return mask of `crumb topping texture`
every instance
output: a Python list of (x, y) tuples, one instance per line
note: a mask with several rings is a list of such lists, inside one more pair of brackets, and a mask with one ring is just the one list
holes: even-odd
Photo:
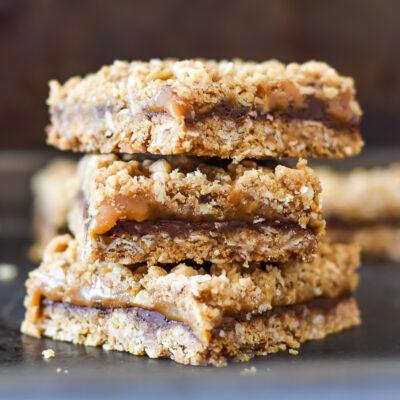
[(50, 95), (48, 101), (51, 117), (51, 124), (48, 128), (48, 142), (64, 150), (136, 153), (171, 154), (187, 154), (199, 156), (214, 156), (234, 159), (272, 157), (343, 157), (357, 154), (363, 144), (359, 134), (360, 108), (355, 98), (355, 90), (352, 78), (340, 76), (335, 70), (324, 63), (312, 61), (301, 65), (294, 63), (285, 65), (277, 61), (269, 61), (262, 63), (246, 62), (239, 60), (217, 62), (208, 60), (152, 60), (148, 62), (127, 62), (119, 61), (83, 78), (73, 77), (63, 85), (55, 81), (50, 81)]
[(89, 227), (89, 233), (93, 235), (108, 232), (121, 218), (139, 222), (160, 219), (173, 219), (195, 221), (215, 221), (238, 220), (253, 222), (255, 220), (279, 221), (283, 223), (294, 223), (304, 228), (309, 228), (318, 233), (323, 231), (324, 225), (321, 215), (320, 202), (320, 185), (316, 174), (309, 168), (304, 160), (298, 162), (296, 169), (278, 165), (274, 168), (262, 167), (253, 162), (247, 161), (237, 164), (231, 163), (225, 169), (206, 164), (195, 158), (184, 157), (167, 159), (136, 161), (122, 161), (115, 155), (92, 155), (84, 157), (80, 164), (79, 171), (81, 186), (88, 209), (87, 215)]
[(356, 245), (324, 244), (312, 262), (306, 263), (297, 262), (282, 264), (276, 266), (263, 263), (240, 264), (238, 263), (191, 265), (184, 262), (170, 266), (161, 265), (147, 266), (140, 265), (128, 267), (120, 264), (104, 263), (95, 263), (87, 264), (79, 262), (77, 244), (68, 234), (53, 239), (48, 246), (42, 265), (30, 274), (30, 278), (27, 283), (28, 293), (26, 304), (28, 311), (27, 318), (36, 318), (40, 307), (39, 301), (43, 296), (54, 301), (60, 301), (83, 306), (96, 306), (107, 308), (136, 306), (160, 312), (169, 319), (182, 321), (191, 326), (201, 340), (207, 342), (211, 336), (211, 330), (220, 324), (224, 316), (233, 316), (241, 313), (260, 314), (276, 306), (283, 306), (304, 302), (318, 296), (335, 297), (353, 290), (359, 281), (355, 271), (359, 264), (359, 251)]

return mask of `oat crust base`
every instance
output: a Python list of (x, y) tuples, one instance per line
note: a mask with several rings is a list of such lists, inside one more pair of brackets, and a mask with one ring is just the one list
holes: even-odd
[(229, 358), (235, 361), (247, 361), (257, 355), (264, 355), (288, 348), (298, 348), (302, 342), (312, 339), (323, 339), (326, 335), (360, 324), (359, 310), (354, 299), (346, 298), (326, 306), (314, 306), (309, 303), (273, 310), (262, 316), (246, 321), (228, 320), (219, 328), (214, 330), (212, 338), (207, 346), (201, 343), (186, 324), (170, 321), (157, 325), (139, 315), (136, 309), (116, 309), (106, 312), (94, 308), (70, 306), (60, 303), (44, 303), (39, 317), (33, 325), (25, 321), (22, 326), (23, 333), (49, 337), (58, 340), (91, 346), (102, 346), (108, 350), (126, 351), (136, 355), (147, 355), (151, 358), (170, 358), (181, 364), (201, 365), (212, 364), (216, 366), (224, 366)]

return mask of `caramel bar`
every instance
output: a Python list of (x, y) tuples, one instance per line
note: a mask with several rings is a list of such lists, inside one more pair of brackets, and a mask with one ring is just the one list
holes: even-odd
[(237, 164), (231, 163), (222, 168), (195, 158), (181, 157), (153, 160), (149, 159), (124, 161), (115, 155), (92, 155), (83, 157), (79, 167), (80, 193), (70, 220), (70, 228), (82, 245), (82, 258), (88, 262), (104, 261), (134, 264), (139, 262), (162, 263), (178, 262), (184, 259), (203, 260), (215, 262), (230, 261), (286, 261), (292, 259), (309, 259), (316, 250), (318, 240), (324, 229), (320, 206), (320, 185), (315, 173), (301, 160), (295, 169), (279, 165), (268, 167), (247, 161)]
[(47, 130), (49, 143), (63, 150), (110, 153), (185, 154), (199, 156), (213, 156), (240, 160), (244, 158), (285, 157), (325, 157), (338, 158), (358, 154), (363, 144), (359, 132), (361, 110), (356, 100), (353, 79), (339, 75), (333, 68), (324, 63), (311, 61), (301, 65), (294, 63), (285, 65), (277, 61), (267, 61), (262, 63), (246, 62), (239, 60), (217, 62), (210, 60), (187, 60), (181, 61), (169, 59), (146, 62), (130, 62), (116, 61), (113, 65), (103, 67), (96, 73), (72, 78), (62, 85), (56, 81), (50, 82), (50, 95), (48, 101), (52, 123)]
[(248, 265), (236, 263), (230, 264), (220, 264), (204, 263), (199, 265), (190, 260), (177, 264), (163, 264), (151, 266), (102, 263), (85, 264), (79, 261), (77, 243), (68, 234), (53, 239), (48, 246), (41, 266), (32, 272), (27, 282), (28, 294), (25, 303), (27, 310), (26, 321), (30, 321), (34, 325), (40, 313), (40, 302), (42, 298), (76, 305), (105, 309), (137, 307), (160, 312), (168, 319), (182, 321), (189, 325), (198, 338), (208, 344), (213, 329), (219, 325), (224, 317), (246, 314), (250, 317), (264, 312), (276, 306), (283, 306), (305, 302), (319, 296), (336, 297), (354, 290), (358, 282), (358, 275), (354, 272), (359, 265), (359, 251), (357, 245), (330, 244), (322, 245), (319, 254), (309, 263), (295, 262), (276, 265), (254, 262)]
[(293, 306), (279, 307), (260, 315), (247, 318), (236, 318), (228, 317), (223, 319), (220, 326), (212, 331), (212, 335), (208, 344), (201, 342), (186, 323), (168, 319), (161, 313), (136, 307), (105, 309), (79, 306), (43, 299), (40, 304), (40, 313), (34, 325), (29, 321), (25, 321), (22, 327), (23, 333), (45, 336), (55, 339), (90, 346), (102, 346), (107, 350), (125, 351), (137, 355), (146, 355), (152, 358), (170, 358), (181, 364), (225, 366), (228, 360), (247, 361), (257, 355), (264, 355), (288, 348), (298, 348), (302, 342), (313, 339), (321, 339), (328, 335), (360, 324), (359, 310), (354, 299), (345, 297), (333, 299), (315, 299), (309, 302)]

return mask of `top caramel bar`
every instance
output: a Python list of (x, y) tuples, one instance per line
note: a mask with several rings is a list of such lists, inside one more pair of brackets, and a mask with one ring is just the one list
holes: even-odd
[(170, 154), (184, 154), (235, 159), (273, 157), (322, 157), (339, 158), (358, 154), (363, 144), (359, 132), (361, 111), (356, 99), (353, 79), (341, 76), (325, 63), (311, 61), (301, 65), (294, 63), (286, 65), (274, 60), (261, 63), (247, 62), (239, 60), (218, 62), (198, 59), (181, 61), (168, 59), (145, 62), (129, 62), (117, 61), (84, 78), (74, 77), (62, 85), (56, 81), (50, 81), (50, 95), (48, 101), (51, 117), (51, 124), (47, 130), (49, 143), (63, 150), (135, 153)]

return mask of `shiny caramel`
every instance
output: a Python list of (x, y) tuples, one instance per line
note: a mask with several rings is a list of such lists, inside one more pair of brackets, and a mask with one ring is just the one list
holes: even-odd
[(155, 97), (154, 102), (153, 111), (163, 111), (168, 113), (171, 117), (176, 118), (180, 118), (191, 114), (192, 108), (190, 104), (186, 102), (176, 94), (170, 86), (162, 86), (157, 93)]

